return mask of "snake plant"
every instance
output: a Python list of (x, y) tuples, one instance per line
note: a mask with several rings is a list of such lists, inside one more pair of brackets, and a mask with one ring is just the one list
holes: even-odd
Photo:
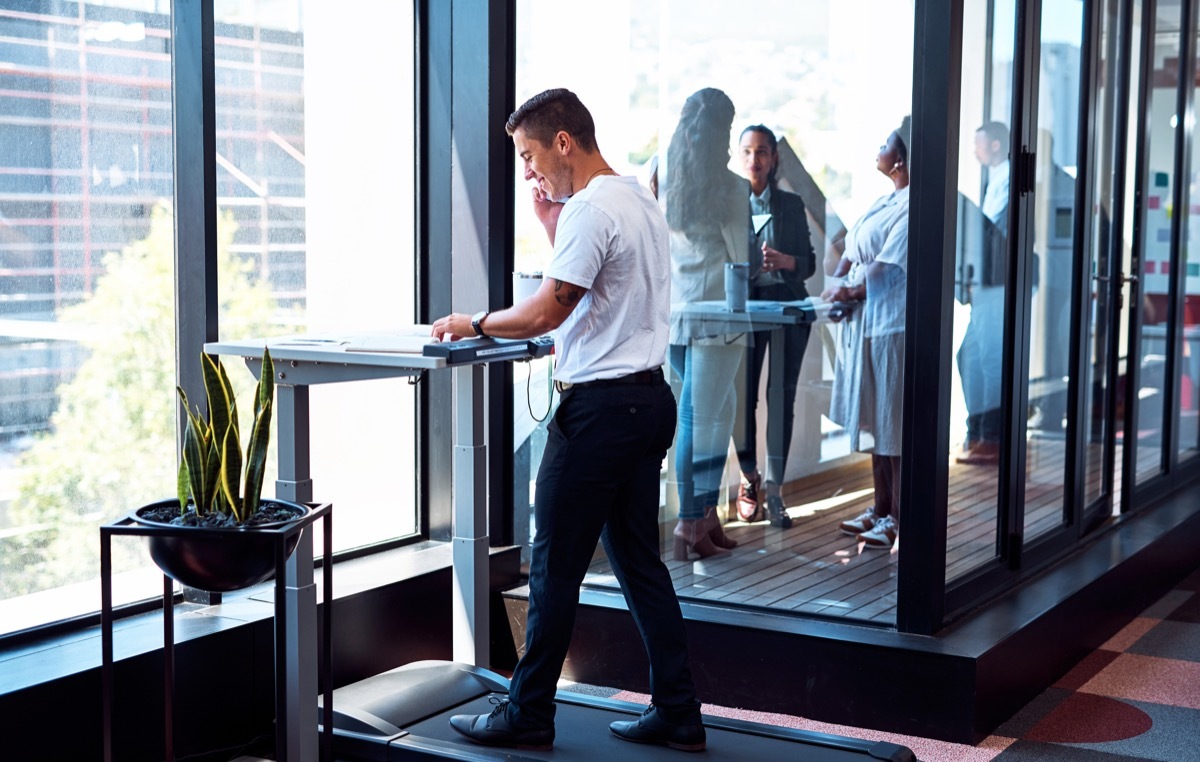
[(209, 412), (206, 419), (198, 406), (193, 410), (184, 389), (177, 387), (178, 396), (188, 416), (183, 442), (177, 481), (177, 490), (181, 512), (186, 512), (190, 499), (197, 516), (220, 513), (241, 524), (258, 510), (266, 465), (274, 394), (274, 370), (269, 351), (264, 348), (261, 370), (255, 392), (252, 431), (243, 456), (236, 403), (232, 386), (220, 360), (202, 352), (203, 377)]

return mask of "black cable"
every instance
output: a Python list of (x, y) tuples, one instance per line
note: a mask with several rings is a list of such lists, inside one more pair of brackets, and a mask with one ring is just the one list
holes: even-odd
[(548, 417), (553, 403), (553, 387), (552, 381), (548, 387), (548, 400), (546, 413), (540, 417), (535, 414), (532, 409), (531, 391), (532, 369), (532, 360), (526, 361), (527, 367), (527, 408), (530, 415), (536, 422), (541, 423), (545, 421)]

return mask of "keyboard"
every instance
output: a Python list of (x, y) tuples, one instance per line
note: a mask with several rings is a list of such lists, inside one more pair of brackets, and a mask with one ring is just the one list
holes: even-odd
[(423, 356), (436, 357), (444, 358), (449, 365), (501, 360), (526, 359), (546, 356), (553, 351), (554, 342), (551, 336), (542, 336), (532, 339), (505, 339), (489, 337), (480, 337), (441, 342), (431, 342), (424, 345)]

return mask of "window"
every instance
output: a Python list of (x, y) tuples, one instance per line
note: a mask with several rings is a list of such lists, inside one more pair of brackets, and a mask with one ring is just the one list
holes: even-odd
[[(98, 610), (98, 527), (149, 501), (174, 494), (175, 440), (170, 3), (130, 2), (51, 4), (47, 13), (0, 9), (0, 127), (0, 396), (0, 635)], [(414, 40), (413, 8), (401, 3), (373, 4), (352, 24), (343, 8), (298, 0), (225, 1), (215, 3), (220, 338), (411, 325), (414, 313), (413, 54), (396, 40)], [(335, 550), (362, 546), (415, 532), (413, 390), (404, 383), (374, 382), (312, 392), (314, 496), (339, 506)], [(162, 580), (135, 537), (114, 546), (114, 596), (117, 604), (158, 595)]]
[[(53, 6), (47, 14), (0, 10), (0, 60), (7, 62), (2, 73), (0, 168), (0, 444), (0, 632), (10, 632), (98, 609), (98, 525), (130, 511), (130, 495), (157, 497), (172, 494), (174, 464), (161, 456), (175, 440), (172, 282), (173, 278), (171, 100), (168, 15), (81, 4)], [(138, 571), (148, 563), (139, 544), (114, 544), (114, 595), (122, 602), (154, 595), (161, 583), (154, 572)]]
[[(881, 2), (756, 3), (751, 15), (729, 3), (662, 1), (618, 4), (598, 12), (594, 4), (524, 0), (517, 5), (516, 103), (553, 86), (576, 91), (595, 117), (599, 147), (615, 170), (649, 182), (656, 168), (661, 201), (672, 191), (671, 140), (688, 97), (707, 87), (717, 89), (732, 106), (732, 123), (719, 126), (727, 160), (723, 177), (744, 176), (739, 147), (744, 127), (762, 124), (778, 137), (778, 188), (799, 194), (806, 209), (807, 241), (794, 234), (795, 256), (808, 271), (794, 282), (766, 277), (752, 298), (797, 304), (832, 285), (842, 235), (881, 203), (898, 202), (897, 187), (878, 157), (912, 108), (912, 4)], [(676, 444), (663, 467), (663, 550), (681, 596), (886, 622), (894, 621), (896, 554), (871, 550), (838, 529), (874, 503), (871, 457), (855, 450), (869, 448), (872, 436), (857, 437), (829, 416), (846, 324), (827, 321), (823, 311), (791, 334), (799, 348), (788, 364), (780, 397), (770, 402), (770, 350), (755, 384), (745, 381), (752, 340), (740, 330), (672, 339), (673, 353), (685, 359), (671, 368), (682, 411)], [(516, 504), (531, 504), (545, 423), (536, 421), (551, 408), (547, 362), (528, 379), (515, 373)], [(695, 502), (701, 480), (729, 534), (740, 542), (732, 553), (699, 560), (693, 552), (676, 561), (670, 536), (684, 506)], [(530, 196), (518, 167), (515, 218), (515, 264), (520, 273), (545, 269), (552, 250), (525, 200)], [(776, 482), (789, 527), (770, 521), (768, 512), (742, 517), (736, 505), (744, 470)], [(705, 462), (717, 464), (701, 477), (684, 463), (699, 464), (701, 457), (681, 453), (685, 427), (705, 425), (704, 418), (722, 427)], [(708, 377), (723, 394), (721, 401), (695, 390), (691, 409), (683, 397), (692, 347), (703, 345), (720, 370), (693, 371), (692, 378)], [(749, 192), (738, 198), (738, 223), (746, 232), (718, 262), (753, 256), (751, 243)], [(611, 585), (612, 575), (600, 558), (587, 581)], [(720, 300), (724, 285), (716, 275), (699, 301)], [(573, 22), (591, 29), (586, 41), (560, 33)], [(517, 510), (517, 537), (525, 536), (528, 511)], [(678, 280), (673, 286), (674, 311), (684, 301)], [(682, 249), (673, 245), (673, 265), (680, 271)], [(760, 400), (749, 415), (743, 413), (752, 394)]]
[[(384, 330), (412, 325), (415, 316), (414, 97), (413, 49), (395, 42), (415, 39), (413, 8), (403, 3), (371, 3), (349, 15), (335, 4), (294, 1), (229, 0), (216, 4), (218, 238), (234, 263), (252, 277), (220, 278), (222, 340), (272, 333), (327, 334)], [(415, 501), (415, 394), (405, 379), (314, 386), (310, 392), (313, 499), (335, 505), (334, 550), (339, 551), (417, 532)], [(243, 290), (255, 291), (265, 312), (239, 314), (253, 298), (240, 295)]]

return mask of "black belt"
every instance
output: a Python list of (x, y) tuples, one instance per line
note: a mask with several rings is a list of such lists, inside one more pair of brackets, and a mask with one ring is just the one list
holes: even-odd
[(664, 380), (661, 368), (645, 370), (613, 378), (601, 379), (577, 383), (554, 381), (555, 388), (561, 393), (571, 389), (598, 387), (627, 384), (640, 384), (644, 385), (657, 383)]

